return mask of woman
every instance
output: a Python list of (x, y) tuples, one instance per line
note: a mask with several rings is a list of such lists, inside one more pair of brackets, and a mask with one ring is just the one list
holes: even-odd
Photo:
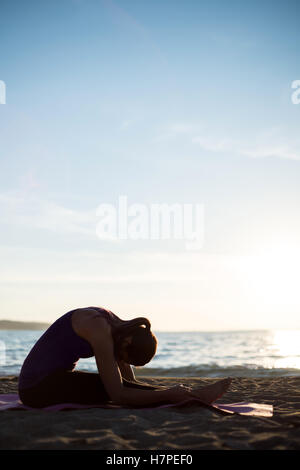
[[(151, 331), (150, 321), (142, 317), (127, 321), (121, 319), (109, 310), (97, 307), (87, 307), (73, 310), (63, 315), (48, 328), (33, 347), (23, 363), (19, 378), (19, 395), (24, 405), (40, 408), (60, 403), (97, 404), (109, 403), (134, 406), (144, 406), (161, 403), (174, 403), (195, 397), (208, 404), (221, 397), (230, 385), (230, 379), (220, 380), (214, 384), (200, 389), (194, 389), (181, 385), (173, 387), (153, 386), (136, 381), (131, 365), (140, 366), (149, 362), (155, 354), (158, 341)], [(95, 356), (99, 374), (73, 370), (78, 359)]]

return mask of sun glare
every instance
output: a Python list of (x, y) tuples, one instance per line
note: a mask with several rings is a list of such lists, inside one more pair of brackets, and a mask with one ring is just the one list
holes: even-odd
[(279, 368), (300, 368), (300, 330), (274, 330), (273, 343), (270, 347), (275, 357), (275, 362), (274, 367)]
[(284, 311), (297, 309), (299, 312), (300, 304), (299, 288), (300, 268), (300, 246), (290, 246), (287, 244), (274, 244), (259, 255), (248, 257), (244, 264), (245, 279), (248, 284), (251, 294), (257, 303), (261, 312), (265, 312), (278, 311), (278, 307), (284, 307)]

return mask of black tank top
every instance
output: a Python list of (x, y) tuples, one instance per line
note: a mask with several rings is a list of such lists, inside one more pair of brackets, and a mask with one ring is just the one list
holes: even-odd
[[(55, 321), (44, 333), (35, 344), (27, 356), (23, 364), (19, 377), (19, 390), (26, 389), (38, 384), (42, 379), (58, 370), (74, 370), (76, 364), (80, 358), (86, 358), (94, 356), (93, 350), (89, 342), (77, 335), (73, 329), (71, 321), (72, 315), (76, 309), (66, 313)], [(97, 311), (100, 316), (105, 318), (112, 325), (119, 325), (122, 321), (119, 317), (110, 311), (99, 307), (87, 307)]]

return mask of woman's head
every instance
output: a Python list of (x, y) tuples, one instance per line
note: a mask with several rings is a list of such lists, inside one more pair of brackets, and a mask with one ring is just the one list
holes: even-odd
[(151, 361), (156, 352), (157, 344), (157, 340), (155, 336), (151, 331), (151, 325), (148, 319), (144, 318), (139, 318), (126, 322), (120, 327), (116, 329), (114, 337), (115, 348), (115, 352), (117, 359), (122, 360), (130, 364), (137, 366), (141, 366)]

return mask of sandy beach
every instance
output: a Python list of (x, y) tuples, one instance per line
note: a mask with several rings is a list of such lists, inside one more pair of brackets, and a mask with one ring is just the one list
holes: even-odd
[[(195, 405), (184, 407), (150, 410), (128, 409), (95, 409), (61, 411), (55, 412), (15, 410), (0, 411), (0, 448), (11, 450), (16, 449), (115, 450), (164, 449), (177, 450), (300, 450), (300, 377), (277, 377), (275, 378), (234, 378), (230, 389), (219, 402), (226, 403), (249, 400), (254, 402), (272, 404), (274, 408), (273, 418), (248, 417), (236, 415), (221, 415)], [(180, 378), (144, 377), (145, 382), (163, 385), (181, 383), (198, 387), (212, 382), (216, 379), (200, 378)], [(14, 376), (0, 377), (0, 393), (16, 393), (18, 378)]]

